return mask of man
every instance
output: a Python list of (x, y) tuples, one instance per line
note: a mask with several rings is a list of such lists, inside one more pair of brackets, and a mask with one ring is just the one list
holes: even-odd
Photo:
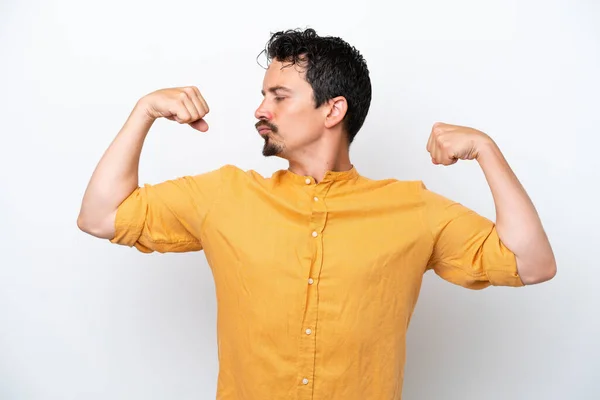
[(269, 178), (228, 165), (211, 172), (138, 187), (138, 164), (143, 142), (154, 120), (164, 117), (206, 132), (209, 107), (196, 87), (162, 89), (142, 97), (93, 173), (82, 204), (77, 224), (84, 232), (147, 252), (178, 252), (203, 250), (214, 275), (218, 308), (218, 336), (219, 356), (218, 399), (400, 399), (405, 359), (405, 334), (419, 294), (423, 274), (430, 269), (450, 282), (476, 290), (492, 285), (519, 286), (547, 281), (556, 274), (554, 255), (534, 207), (491, 137), (475, 129), (436, 122), (426, 146), (435, 164), (451, 165), (458, 160), (475, 160), (481, 165), (493, 195), (497, 212), (496, 224), (461, 205), (426, 189), (421, 182), (386, 180), (377, 181), (361, 176), (349, 159), (349, 147), (366, 118), (372, 96), (367, 65), (358, 51), (339, 38), (319, 37), (313, 29), (274, 33), (266, 47), (269, 64), (263, 83), (264, 100), (256, 111), (256, 128), (265, 141), (263, 155), (281, 157), (289, 161), (289, 169), (277, 171)]

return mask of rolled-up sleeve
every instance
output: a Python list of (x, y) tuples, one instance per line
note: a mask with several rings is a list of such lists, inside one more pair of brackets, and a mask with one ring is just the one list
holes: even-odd
[(201, 233), (204, 220), (217, 200), (225, 180), (223, 175), (225, 167), (213, 171), (193, 176), (187, 176), (162, 182), (154, 185), (146, 184), (138, 188), (125, 199), (118, 208), (115, 221), (115, 235), (109, 242), (137, 248), (141, 252), (148, 253), (155, 252), (185, 252), (202, 250)]
[(494, 223), (470, 209), (460, 204), (431, 191), (421, 184), (425, 223), (431, 233), (432, 239), (432, 251), (427, 268), (434, 270), (437, 275), (450, 282), (471, 289), (482, 289), (491, 285), (498, 286), (509, 286), (518, 287), (524, 285), (518, 273), (515, 255), (501, 241)]

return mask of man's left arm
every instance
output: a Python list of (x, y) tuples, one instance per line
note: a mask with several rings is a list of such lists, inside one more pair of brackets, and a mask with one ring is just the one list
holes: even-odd
[(440, 123), (436, 123), (433, 127), (427, 146), (434, 164), (450, 165), (460, 160), (477, 160), (483, 171), (492, 193), (496, 210), (496, 228), (500, 239), (506, 247), (515, 254), (519, 276), (524, 284), (529, 285), (543, 282), (551, 279), (555, 276), (557, 267), (552, 249), (538, 214), (531, 200), (496, 144), (487, 134), (472, 128)]

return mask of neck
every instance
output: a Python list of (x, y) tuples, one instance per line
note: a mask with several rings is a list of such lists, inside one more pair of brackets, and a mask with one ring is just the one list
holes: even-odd
[(326, 143), (319, 143), (312, 149), (307, 149), (302, 152), (301, 156), (294, 157), (289, 159), (289, 166), (288, 170), (296, 174), (304, 176), (310, 176), (314, 178), (316, 182), (320, 182), (328, 171), (346, 171), (351, 169), (353, 165), (350, 160), (349, 153), (349, 147), (346, 140), (341, 142), (337, 141), (335, 144), (329, 145)]

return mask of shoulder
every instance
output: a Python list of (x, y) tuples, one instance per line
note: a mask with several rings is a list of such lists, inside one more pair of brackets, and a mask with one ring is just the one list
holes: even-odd
[(200, 176), (210, 174), (215, 175), (219, 175), (225, 179), (228, 178), (237, 178), (250, 177), (258, 173), (252, 170), (245, 170), (235, 165), (231, 164), (224, 164), (224, 165), (206, 172), (198, 174), (194, 176)]
[(359, 184), (374, 190), (382, 190), (404, 195), (421, 196), (423, 191), (427, 189), (426, 188), (422, 180), (402, 180), (394, 178), (378, 179), (373, 179), (362, 176), (359, 180)]
[(227, 185), (240, 186), (256, 184), (263, 185), (271, 180), (271, 177), (266, 177), (253, 169), (244, 169), (238, 166), (231, 164), (226, 164), (215, 170), (221, 177), (223, 182)]

